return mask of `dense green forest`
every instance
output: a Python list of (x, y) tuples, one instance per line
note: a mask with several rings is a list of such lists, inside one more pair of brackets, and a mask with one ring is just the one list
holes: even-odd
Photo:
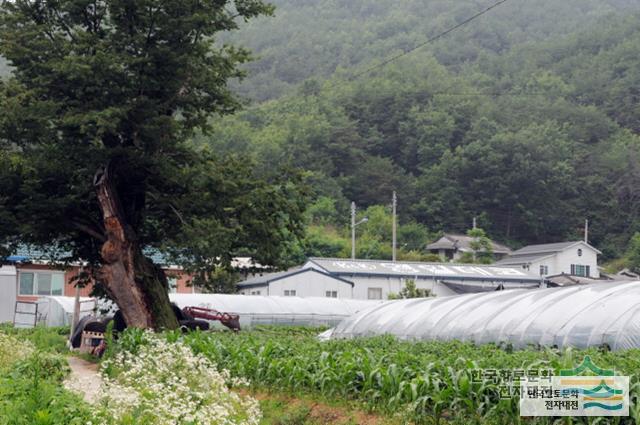
[[(311, 0), (277, 0), (276, 16), (248, 24), (233, 41), (251, 48), (258, 59), (247, 67), (248, 77), (235, 88), (248, 101), (244, 112), (215, 122), (213, 133), (199, 136), (195, 142), (221, 152), (234, 152), (251, 155), (265, 172), (286, 162), (305, 169), (316, 200), (309, 210), (309, 235), (303, 246), (296, 248), (297, 255), (347, 255), (348, 247), (349, 201), (357, 202), (362, 215), (378, 214), (377, 224), (387, 219), (392, 190), (398, 190), (403, 255), (414, 259), (426, 242), (440, 231), (466, 232), (474, 216), (491, 237), (515, 246), (581, 237), (584, 219), (592, 221), (590, 240), (610, 258), (624, 255), (630, 237), (640, 229), (640, 54), (640, 6), (635, 0), (510, 1), (441, 40), (362, 76), (363, 71), (391, 56), (407, 50), (492, 3), (471, 1)], [(390, 228), (369, 223), (360, 229), (359, 257), (389, 257)]]

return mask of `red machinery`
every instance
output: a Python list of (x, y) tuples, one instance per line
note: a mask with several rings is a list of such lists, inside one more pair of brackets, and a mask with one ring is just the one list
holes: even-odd
[(216, 310), (200, 307), (190, 307), (192, 306), (183, 308), (183, 313), (196, 319), (213, 320), (218, 321), (225, 326), (234, 331), (239, 331), (240, 329), (239, 315), (224, 312), (220, 312)]

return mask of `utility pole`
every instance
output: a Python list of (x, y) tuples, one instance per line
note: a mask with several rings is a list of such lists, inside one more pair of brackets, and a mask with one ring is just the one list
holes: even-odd
[(355, 260), (355, 230), (356, 206), (355, 202), (352, 202), (351, 205), (351, 258)]
[(473, 217), (473, 229), (476, 229), (477, 227), (477, 221), (476, 217)]
[(589, 220), (587, 219), (585, 220), (584, 237), (584, 242), (588, 244), (588, 240), (589, 224)]
[(351, 246), (352, 250), (351, 254), (351, 258), (354, 259), (356, 258), (355, 241), (355, 230), (358, 225), (368, 222), (368, 217), (365, 217), (358, 222), (355, 221), (356, 217), (356, 206), (355, 202), (351, 202)]
[(397, 239), (397, 198), (396, 191), (393, 191), (392, 204), (392, 221), (393, 219), (392, 226), (392, 261), (396, 263), (397, 255), (396, 257)]

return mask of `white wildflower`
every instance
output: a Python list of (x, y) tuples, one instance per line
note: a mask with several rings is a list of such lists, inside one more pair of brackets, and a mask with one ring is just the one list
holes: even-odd
[[(144, 336), (148, 343), (140, 347), (137, 354), (122, 352), (103, 363), (103, 385), (99, 401), (103, 414), (105, 424), (126, 418), (137, 423), (154, 424), (240, 425), (258, 425), (261, 415), (258, 402), (250, 397), (241, 396), (229, 389), (229, 385), (248, 384), (245, 380), (231, 378), (227, 371), (218, 371), (216, 367), (203, 356), (193, 354), (191, 349), (179, 342), (169, 343), (150, 333)], [(111, 379), (107, 376), (105, 371), (110, 369), (115, 370), (115, 378)]]

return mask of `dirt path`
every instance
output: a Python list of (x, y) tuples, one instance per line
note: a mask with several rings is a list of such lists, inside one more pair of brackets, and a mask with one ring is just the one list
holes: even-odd
[(71, 369), (71, 373), (64, 383), (65, 387), (68, 389), (82, 394), (85, 400), (90, 403), (94, 403), (97, 399), (101, 384), (101, 379), (98, 370), (98, 365), (77, 357), (72, 356), (68, 358), (68, 362)]

